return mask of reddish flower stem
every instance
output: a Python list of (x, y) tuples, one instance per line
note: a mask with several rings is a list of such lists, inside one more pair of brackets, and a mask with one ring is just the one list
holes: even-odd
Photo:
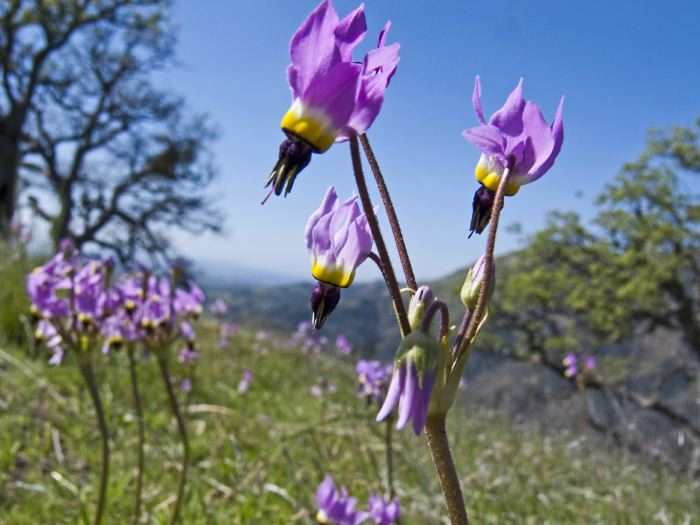
[(361, 134), (359, 139), (375, 179), (392, 231), (407, 284), (410, 289), (417, 290), (417, 284), (410, 260), (396, 212), (384, 179), (373, 151), (367, 138), (366, 134)]
[(361, 202), (368, 221), (381, 262), (384, 278), (391, 296), (402, 333), (404, 337), (411, 332), (409, 321), (396, 276), (373, 207), (363, 172), (357, 137), (352, 135), (349, 140), (353, 169)]

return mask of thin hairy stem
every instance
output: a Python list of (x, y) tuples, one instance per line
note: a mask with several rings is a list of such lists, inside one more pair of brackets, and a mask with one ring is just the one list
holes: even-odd
[(396, 212), (384, 179), (373, 151), (365, 134), (360, 135), (360, 142), (373, 174), (388, 217), (405, 277), (408, 287), (415, 290), (417, 286), (415, 277)]
[(134, 348), (132, 344), (128, 344), (127, 348), (132, 396), (138, 431), (138, 448), (137, 471), (135, 493), (134, 509), (132, 519), (132, 524), (137, 525), (140, 521), (142, 494), (142, 485), (144, 466), (144, 437), (145, 433), (140, 394), (139, 391), (136, 370), (136, 364), (134, 356)]
[(472, 311), (467, 308), (460, 324), (457, 335), (452, 348), (452, 352), (453, 364), (457, 361), (457, 357), (459, 350), (462, 346), (467, 330), (469, 326), (472, 315)]
[(484, 262), (484, 272), (479, 292), (477, 303), (469, 321), (468, 328), (465, 335), (458, 352), (458, 358), (466, 349), (466, 345), (469, 345), (475, 336), (487, 305), (489, 293), (493, 279), (494, 262), (494, 252), (499, 219), (505, 196), (505, 191), (511, 172), (510, 165), (504, 171), (498, 186), (491, 212), (490, 223)]
[(425, 428), (427, 440), (447, 505), (448, 513), (452, 525), (468, 525), (468, 518), (458, 476), (454, 465), (449, 446), (445, 423), (445, 414), (428, 416)]
[(426, 311), (421, 326), (421, 330), (427, 333), (434, 317), (439, 311), (441, 315), (441, 322), (439, 336), (440, 342), (449, 333), (449, 311), (445, 302), (439, 299), (435, 299), (430, 305)]
[(349, 139), (353, 168), (361, 202), (368, 221), (381, 262), (384, 278), (395, 308), (401, 331), (404, 337), (410, 333), (410, 326), (398, 283), (372, 204), (363, 172), (357, 137), (352, 135)]
[(394, 498), (395, 494), (393, 479), (393, 446), (392, 442), (393, 428), (393, 418), (388, 418), (385, 422), (385, 449), (387, 473), (387, 487), (388, 497), (390, 500)]
[(98, 493), (93, 524), (96, 525), (101, 525), (105, 508), (109, 473), (109, 459), (110, 455), (109, 442), (109, 434), (104, 415), (103, 407), (94, 375), (91, 356), (84, 356), (85, 360), (80, 367), (85, 380), (87, 384), (96, 414), (98, 426), (101, 435), (102, 457)]
[(168, 523), (172, 525), (177, 522), (185, 487), (189, 460), (189, 444), (186, 425), (177, 400), (170, 377), (167, 354), (161, 354), (158, 358), (162, 379), (165, 385), (173, 414), (175, 416), (181, 441), (183, 446), (183, 453), (177, 491), (174, 507)]

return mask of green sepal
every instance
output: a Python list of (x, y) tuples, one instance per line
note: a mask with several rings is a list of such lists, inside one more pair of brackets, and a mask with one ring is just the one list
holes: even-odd
[(428, 372), (441, 365), (444, 360), (440, 345), (434, 337), (426, 333), (421, 330), (417, 330), (409, 334), (400, 344), (395, 357), (395, 368), (398, 368), (403, 362), (408, 360), (416, 370), (418, 374), (419, 384), (422, 389), (422, 383), (423, 379)]

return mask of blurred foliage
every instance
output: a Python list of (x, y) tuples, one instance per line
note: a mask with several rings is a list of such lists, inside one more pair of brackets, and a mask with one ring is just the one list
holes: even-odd
[(21, 343), (25, 341), (27, 336), (25, 327), (21, 319), (29, 314), (29, 301), (24, 288), (25, 276), (34, 266), (36, 261), (26, 255), (23, 246), (19, 246), (0, 241), (0, 292), (0, 342), (8, 342)]
[(521, 351), (532, 352), (549, 361), (558, 360), (563, 352), (573, 350), (588, 351), (602, 343), (618, 341), (631, 335), (664, 327), (679, 332), (700, 357), (700, 195), (692, 190), (692, 181), (700, 172), (699, 118), (695, 128), (675, 127), (666, 132), (651, 132), (646, 149), (636, 161), (625, 164), (615, 179), (606, 186), (596, 201), (598, 212), (589, 226), (574, 212), (555, 212), (550, 214), (546, 227), (529, 238), (522, 250), (502, 258), (499, 267), (497, 289), (492, 306), (494, 315), (482, 340), (489, 348), (510, 353)]

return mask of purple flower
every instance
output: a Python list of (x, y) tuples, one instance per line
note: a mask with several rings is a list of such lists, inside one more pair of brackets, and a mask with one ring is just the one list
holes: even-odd
[(243, 373), (243, 376), (238, 386), (238, 393), (242, 395), (248, 392), (250, 383), (252, 379), (252, 372), (246, 368)]
[(373, 241), (366, 215), (361, 213), (355, 195), (340, 205), (334, 187), (329, 187), (320, 206), (309, 218), (304, 234), (307, 247), (311, 251), (312, 275), (319, 282), (312, 291), (311, 302), (314, 328), (320, 329), (328, 316), (336, 306), (340, 298), (340, 288), (348, 287), (353, 281), (357, 267), (365, 261), (372, 249)]
[(183, 290), (178, 288), (175, 292), (175, 295), (173, 303), (173, 308), (178, 315), (187, 316), (198, 317), (202, 312), (205, 299), (204, 293), (201, 289), (193, 280), (188, 280), (189, 292)]
[(316, 520), (319, 524), (326, 525), (359, 525), (368, 519), (369, 513), (355, 510), (357, 500), (348, 496), (346, 487), (341, 487), (340, 491), (337, 490), (332, 477), (328, 474), (319, 486), (316, 493), (316, 501), (319, 509), (316, 516)]
[(282, 119), (281, 126), (287, 137), (280, 148), (279, 159), (267, 182), (276, 194), (290, 192), (296, 176), (309, 164), (312, 153), (322, 153), (328, 150), (334, 142), (345, 140), (350, 136), (364, 133), (371, 125), (381, 109), (385, 91), (398, 65), (399, 44), (385, 45), (389, 21), (379, 35), (378, 46), (366, 55), (363, 62), (352, 62), (353, 48), (363, 39), (366, 32), (366, 23), (363, 4), (340, 21), (330, 1), (325, 0), (315, 9), (293, 35), (290, 45), (291, 64), (288, 68), (288, 78), (292, 93), (292, 105)]
[(572, 353), (568, 353), (565, 357), (562, 362), (566, 368), (563, 374), (567, 377), (573, 378), (577, 376), (577, 371), (578, 357)]
[(192, 388), (192, 382), (190, 378), (185, 378), (181, 383), (180, 387), (183, 392), (187, 393), (191, 392)]
[(357, 267), (365, 261), (372, 248), (373, 240), (366, 216), (360, 212), (357, 196), (353, 196), (340, 204), (334, 188), (331, 186), (326, 193), (320, 207), (309, 217), (304, 235), (307, 247), (311, 251), (312, 274), (315, 279), (330, 285), (343, 288), (348, 287), (353, 281)]
[(149, 276), (147, 284), (147, 291), (142, 310), (141, 325), (145, 328), (152, 331), (170, 322), (171, 318), (171, 312), (170, 283), (168, 279), (163, 277), (159, 279), (154, 276)]
[(210, 309), (211, 313), (216, 316), (225, 316), (228, 311), (228, 304), (222, 299), (218, 299), (211, 305)]
[(585, 370), (591, 371), (595, 369), (597, 365), (597, 360), (594, 356), (590, 356), (590, 355), (585, 357), (584, 362), (584, 366)]
[(189, 363), (196, 362), (199, 357), (199, 353), (195, 350), (193, 346), (188, 345), (182, 348), (178, 357), (178, 361), (183, 364)]
[(481, 125), (464, 131), (462, 135), (482, 152), (475, 174), (481, 185), (474, 198), (474, 210), (470, 230), (481, 233), (488, 223), (496, 190), (505, 170), (510, 169), (510, 175), (506, 190), (506, 195), (515, 195), (521, 186), (537, 180), (551, 167), (560, 151), (564, 137), (562, 117), (563, 97), (558, 107), (552, 125), (548, 125), (540, 110), (533, 101), (525, 101), (522, 92), (522, 78), (502, 108), (492, 115), (488, 123), (485, 120), (480, 98), (481, 88), (479, 76), (477, 75), (472, 99), (473, 105)]
[(385, 400), (376, 418), (378, 422), (386, 419), (398, 404), (398, 418), (396, 428), (401, 430), (410, 418), (415, 435), (419, 435), (422, 431), (427, 418), (431, 395), (438, 371), (442, 361), (442, 352), (438, 343), (430, 334), (419, 330), (410, 333), (400, 344), (395, 361), (394, 370)]
[(339, 355), (350, 355), (352, 352), (352, 346), (345, 336), (341, 334), (337, 336), (335, 343), (337, 351)]
[(380, 402), (385, 388), (392, 374), (393, 367), (376, 360), (359, 360), (356, 365), (356, 370), (359, 387), (359, 393), (369, 401), (373, 401)]
[(393, 525), (400, 516), (400, 507), (399, 502), (396, 498), (390, 502), (379, 496), (371, 494), (369, 497), (369, 518), (377, 525)]

